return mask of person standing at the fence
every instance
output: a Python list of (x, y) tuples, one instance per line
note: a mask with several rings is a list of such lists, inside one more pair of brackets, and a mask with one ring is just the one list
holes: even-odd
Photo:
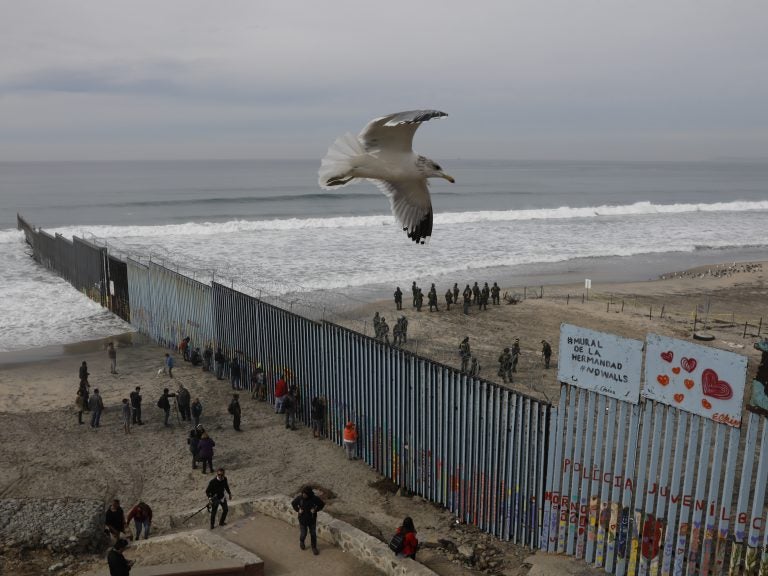
[(215, 362), (215, 375), (218, 380), (222, 380), (223, 376), (224, 368), (226, 363), (226, 359), (223, 353), (221, 348), (219, 347), (216, 351), (214, 358)]
[(288, 391), (283, 400), (283, 408), (285, 412), (285, 425), (286, 429), (296, 430), (296, 424), (295, 426), (297, 406), (298, 407), (296, 395), (296, 386), (291, 386)]
[(203, 356), (203, 370), (208, 372), (212, 372), (213, 362), (213, 351), (209, 342), (204, 349)]
[(356, 460), (356, 447), (358, 435), (354, 422), (348, 420), (343, 432), (343, 443), (346, 454), (348, 460)]
[(284, 378), (282, 373), (280, 374), (275, 384), (275, 413), (283, 413), (283, 400), (288, 391), (287, 383)]
[(541, 340), (542, 348), (542, 356), (544, 361), (545, 369), (549, 369), (550, 365), (550, 362), (552, 354), (552, 349), (550, 344), (545, 340)]
[(132, 420), (133, 424), (143, 425), (141, 414), (141, 409), (142, 397), (140, 393), (140, 386), (136, 386), (135, 390), (131, 392), (129, 396), (132, 410)]
[(231, 386), (233, 390), (239, 390), (241, 387), (241, 368), (238, 360), (236, 356), (232, 360), (230, 366), (230, 376)]
[(321, 397), (313, 397), (311, 401), (311, 414), (313, 437), (318, 438), (323, 438), (325, 427), (325, 405)]
[(115, 347), (113, 342), (109, 342), (107, 349), (108, 356), (110, 363), (110, 374), (116, 374), (118, 373), (116, 368), (117, 364), (117, 360), (116, 359), (117, 355)]
[(307, 485), (302, 490), (300, 494), (291, 503), (292, 507), (298, 514), (300, 529), (300, 547), (302, 550), (306, 549), (305, 541), (307, 532), (309, 532), (312, 551), (314, 555), (318, 555), (316, 527), (317, 513), (324, 508), (324, 501), (315, 495), (311, 486)]

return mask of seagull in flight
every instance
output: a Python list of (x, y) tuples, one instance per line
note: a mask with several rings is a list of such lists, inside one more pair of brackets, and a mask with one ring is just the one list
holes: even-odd
[(374, 119), (368, 123), (358, 136), (348, 133), (336, 139), (323, 159), (319, 171), (319, 186), (324, 189), (335, 189), (346, 185), (357, 179), (370, 179), (389, 198), (393, 214), (412, 241), (423, 244), (431, 235), (433, 224), (433, 214), (427, 179), (433, 177), (443, 178), (454, 184), (454, 178), (444, 172), (440, 165), (427, 157), (416, 154), (412, 149), (413, 136), (421, 123), (431, 119), (445, 117), (446, 113), (436, 110), (414, 110), (396, 113)]

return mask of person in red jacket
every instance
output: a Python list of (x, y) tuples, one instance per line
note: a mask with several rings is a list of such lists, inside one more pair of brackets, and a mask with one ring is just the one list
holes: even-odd
[(288, 391), (287, 383), (282, 374), (280, 374), (276, 382), (275, 387), (275, 413), (283, 413), (283, 401)]
[(403, 544), (400, 554), (404, 557), (408, 557), (415, 560), (418, 547), (418, 540), (416, 536), (417, 532), (415, 528), (414, 523), (411, 517), (405, 517), (401, 526), (397, 529), (397, 533), (400, 533), (404, 535)]
[(150, 507), (142, 501), (137, 504), (130, 510), (126, 519), (126, 524), (130, 524), (131, 520), (134, 520), (135, 526), (135, 539), (139, 541), (143, 529), (145, 540), (149, 537), (151, 523), (152, 521), (152, 511)]

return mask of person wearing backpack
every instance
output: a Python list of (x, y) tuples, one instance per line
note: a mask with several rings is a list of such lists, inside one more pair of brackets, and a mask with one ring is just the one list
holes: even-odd
[(164, 412), (164, 427), (170, 427), (169, 421), (170, 409), (171, 407), (169, 399), (170, 397), (174, 397), (177, 395), (174, 393), (170, 393), (168, 388), (164, 388), (163, 393), (157, 402), (157, 407), (162, 409)]
[(410, 558), (415, 560), (418, 547), (418, 540), (416, 536), (417, 532), (411, 517), (405, 517), (401, 526), (396, 531), (390, 543), (390, 548), (394, 551), (396, 555)]

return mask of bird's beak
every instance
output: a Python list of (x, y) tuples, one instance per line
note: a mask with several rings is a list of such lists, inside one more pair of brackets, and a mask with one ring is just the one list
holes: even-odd
[(441, 173), (441, 177), (445, 179), (451, 183), (455, 183), (455, 179), (449, 175), (444, 173)]

